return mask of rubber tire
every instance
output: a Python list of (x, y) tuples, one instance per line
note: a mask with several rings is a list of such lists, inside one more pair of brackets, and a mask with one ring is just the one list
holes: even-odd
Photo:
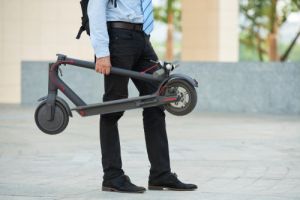
[[(53, 121), (57, 120), (57, 118), (61, 118), (61, 120), (62, 122), (58, 124), (58, 126), (50, 129), (49, 127), (44, 127), (43, 125), (45, 122), (40, 121), (45, 119), (41, 119), (45, 113), (41, 113), (41, 112), (45, 112), (46, 101), (45, 101), (41, 103), (40, 103), (35, 112), (35, 121), (38, 128), (43, 132), (50, 135), (55, 135), (60, 133), (64, 131), (67, 126), (69, 122), (69, 116), (67, 110), (60, 102), (56, 101), (55, 104), (55, 112)], [(50, 123), (47, 125), (51, 125), (51, 122), (47, 122), (45, 123)]]
[(167, 88), (174, 85), (181, 87), (183, 87), (188, 93), (190, 98), (187, 106), (183, 109), (181, 108), (179, 109), (172, 106), (171, 103), (164, 105), (165, 109), (170, 113), (177, 116), (183, 116), (189, 114), (195, 107), (197, 103), (197, 94), (195, 89), (191, 84), (186, 81), (178, 79), (176, 80), (171, 81), (167, 83), (166, 84), (166, 88)]

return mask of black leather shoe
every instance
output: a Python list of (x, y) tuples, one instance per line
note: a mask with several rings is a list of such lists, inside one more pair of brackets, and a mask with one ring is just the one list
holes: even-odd
[(107, 180), (103, 181), (102, 186), (102, 191), (120, 192), (129, 193), (141, 193), (145, 192), (146, 189), (144, 187), (140, 187), (135, 185), (132, 183), (131, 184), (130, 178), (126, 175), (122, 175), (122, 176), (109, 180)]
[(183, 183), (178, 179), (176, 174), (174, 173), (169, 173), (165, 175), (163, 175), (154, 180), (149, 180), (148, 185), (148, 189), (151, 190), (162, 190), (166, 189), (168, 190), (185, 191), (191, 191), (197, 189), (197, 185), (193, 184), (189, 184)]

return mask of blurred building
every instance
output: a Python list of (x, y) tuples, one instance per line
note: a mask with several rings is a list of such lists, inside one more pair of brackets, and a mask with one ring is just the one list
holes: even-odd
[[(0, 84), (0, 103), (19, 103), (21, 98), (21, 62), (30, 60), (35, 61), (50, 61), (56, 59), (55, 54), (62, 53), (83, 59), (92, 59), (93, 52), (88, 38), (84, 33), (81, 40), (75, 39), (80, 23), (81, 14), (79, 1), (69, 0), (0, 0), (0, 71), (1, 75)], [(238, 61), (238, 0), (199, 0), (195, 1), (189, 0), (182, 0), (183, 22), (183, 32), (182, 55), (182, 60), (213, 61)]]
[(182, 59), (190, 61), (238, 61), (238, 53), (239, 47), (238, 34), (239, 4), (238, 0), (199, 0), (195, 1), (191, 0), (182, 0), (182, 29), (183, 33), (182, 52)]
[(81, 40), (76, 40), (75, 38), (80, 25), (80, 17), (81, 17), (79, 1), (69, 0), (1, 0), (0, 3), (0, 54), (0, 71), (1, 75), (0, 84), (0, 103), (20, 103), (21, 87), (20, 83), (21, 77), (21, 71), (20, 67), (21, 61), (28, 60), (34, 60), (38, 61), (45, 60), (54, 60), (56, 53), (63, 53), (86, 59), (91, 59), (93, 54), (88, 37), (83, 36)]

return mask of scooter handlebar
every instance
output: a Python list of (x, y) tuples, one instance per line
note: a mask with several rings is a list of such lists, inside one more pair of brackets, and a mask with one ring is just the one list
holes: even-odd
[[(121, 67), (113, 66), (111, 69), (111, 74), (114, 74), (123, 76), (127, 76), (133, 78), (135, 78), (140, 80), (151, 81), (160, 82), (164, 79), (158, 77), (154, 77), (154, 76), (149, 74), (137, 72), (120, 68)], [(63, 61), (64, 63), (72, 65), (90, 69), (94, 70), (95, 68), (95, 63), (93, 62), (69, 58), (66, 56), (62, 55), (58, 55), (59, 57), (58, 61)]]

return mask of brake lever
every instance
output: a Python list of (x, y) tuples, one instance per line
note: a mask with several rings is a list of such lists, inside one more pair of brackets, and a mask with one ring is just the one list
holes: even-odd
[(58, 68), (58, 71), (61, 77), (63, 76), (62, 69)]
[(160, 60), (154, 61), (156, 60), (150, 60), (150, 62), (158, 65), (161, 67), (164, 66), (164, 62)]

